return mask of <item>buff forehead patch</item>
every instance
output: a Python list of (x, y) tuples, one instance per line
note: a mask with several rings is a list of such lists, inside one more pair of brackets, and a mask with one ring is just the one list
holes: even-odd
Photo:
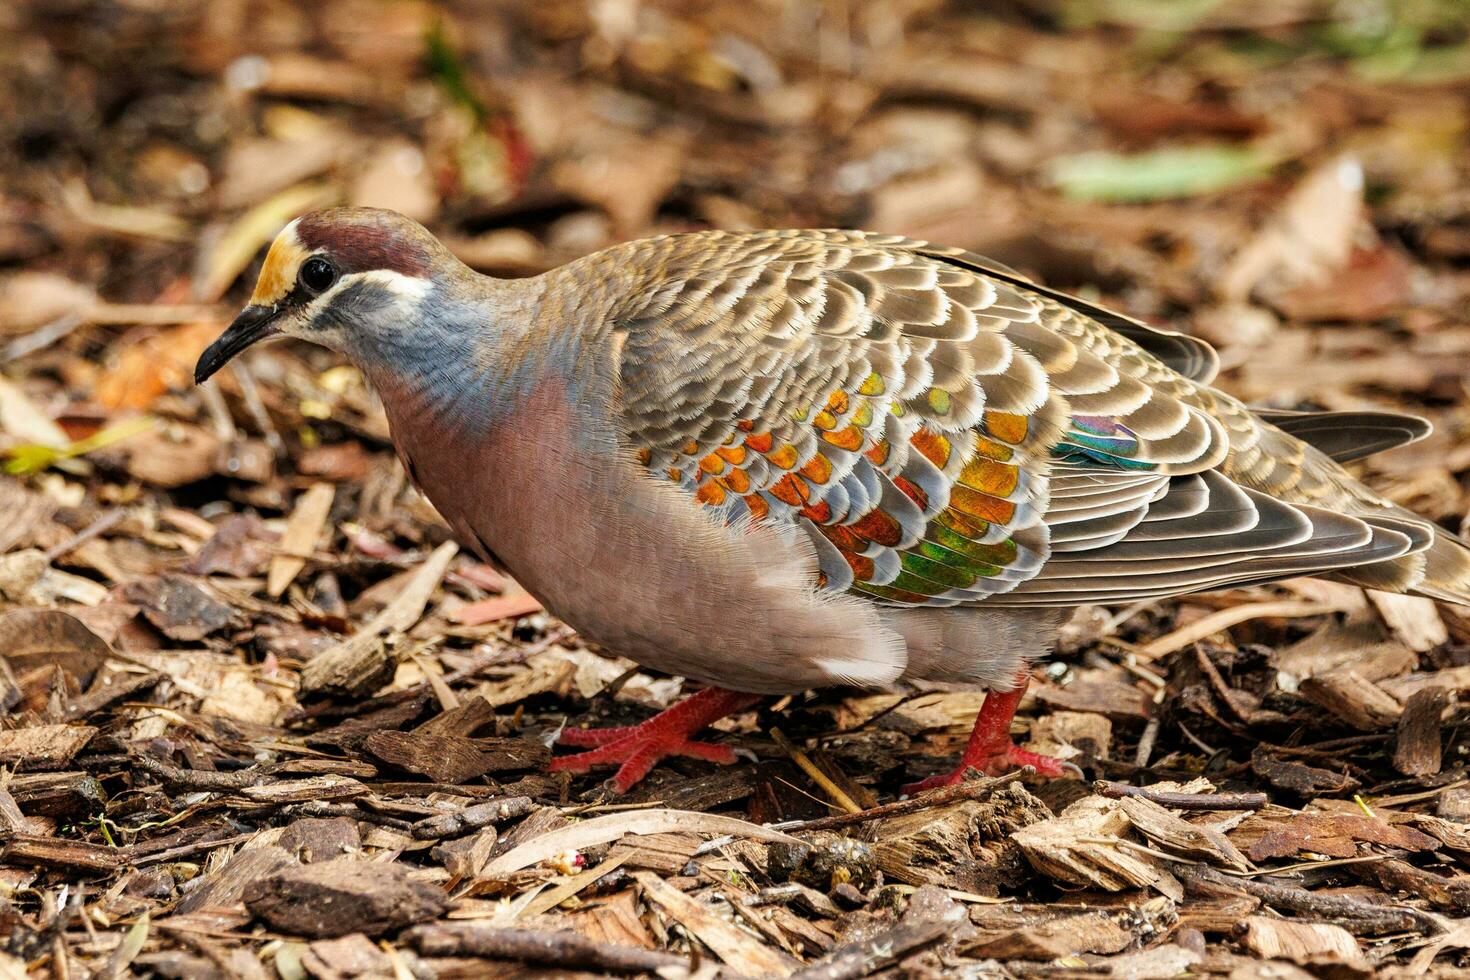
[(273, 306), (283, 302), (294, 286), (297, 270), (300, 264), (310, 253), (301, 243), (296, 233), (296, 223), (292, 222), (279, 234), (269, 249), (250, 301), (252, 305)]

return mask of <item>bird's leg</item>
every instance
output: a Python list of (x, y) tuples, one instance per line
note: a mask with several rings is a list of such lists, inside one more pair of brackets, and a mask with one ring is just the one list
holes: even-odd
[(903, 788), (904, 793), (910, 795), (924, 790), (960, 783), (971, 768), (988, 775), (999, 775), (1025, 765), (1032, 765), (1040, 776), (1055, 777), (1078, 771), (1076, 766), (1051, 757), (1019, 749), (1011, 739), (1010, 724), (1029, 683), (1029, 672), (1022, 670), (1015, 687), (1007, 692), (990, 691), (986, 695), (959, 766), (951, 772), (934, 776)]
[(711, 687), (683, 700), (636, 726), (602, 729), (563, 729), (559, 741), (567, 745), (595, 746), (588, 751), (554, 759), (550, 770), (584, 773), (599, 765), (622, 764), (611, 782), (615, 790), (623, 794), (645, 776), (659, 760), (669, 756), (686, 756), (723, 764), (735, 762), (735, 752), (728, 746), (691, 740), (690, 736), (718, 719), (757, 703), (760, 696)]

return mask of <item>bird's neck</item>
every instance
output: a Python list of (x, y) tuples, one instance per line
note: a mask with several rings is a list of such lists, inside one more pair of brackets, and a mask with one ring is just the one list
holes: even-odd
[(582, 360), (589, 340), (576, 319), (548, 314), (541, 301), (542, 287), (534, 280), (507, 282), (485, 280), (471, 289), (447, 290), (404, 314), (411, 321), (403, 330), (387, 332), (373, 339), (374, 349), (359, 360), (385, 405), (396, 432), (409, 437), (429, 427), (439, 431), (486, 432), (519, 407), (547, 379), (557, 380), (575, 391), (588, 378)]

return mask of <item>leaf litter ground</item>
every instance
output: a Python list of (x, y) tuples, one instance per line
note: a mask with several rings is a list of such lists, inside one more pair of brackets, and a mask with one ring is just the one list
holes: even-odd
[(981, 780), (907, 802), (894, 794), (957, 755), (981, 696), (967, 691), (823, 692), (768, 703), (719, 726), (743, 760), (729, 768), (673, 761), (624, 798), (544, 769), (560, 726), (634, 722), (681, 696), (683, 685), (586, 645), (508, 578), (461, 553), (393, 459), (382, 413), (355, 373), (305, 346), (257, 350), (215, 387), (190, 387), (192, 362), (245, 297), (264, 244), (301, 210), (341, 202), (394, 207), (424, 221), (476, 269), (527, 275), (626, 237), (700, 227), (861, 226), (963, 245), (1218, 345), (1227, 389), (1259, 405), (1412, 411), (1436, 422), (1430, 439), (1359, 464), (1374, 487), (1454, 529), (1465, 512), (1470, 453), (1470, 210), (1465, 23), (1455, 3), (1390, 6), (1377, 15), (1328, 5), (1191, 7), (1140, 20), (1137, 4), (1017, 2), (995, 10), (928, 0), (857, 4), (613, 3), (254, 2), (9, 5), (0, 79), (0, 452), (0, 975), (249, 977), (1074, 975), (1091, 977), (1420, 975), (1457, 968), (1470, 948), (1470, 806), (1462, 695), (1470, 686), (1470, 618), (1452, 608), (1310, 580), (1130, 607), (1078, 609), (1020, 712), (1025, 746), (1077, 762), (1087, 780)]

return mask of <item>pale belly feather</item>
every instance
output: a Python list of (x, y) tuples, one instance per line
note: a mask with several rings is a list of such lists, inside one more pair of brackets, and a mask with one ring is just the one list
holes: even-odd
[(906, 642), (868, 601), (816, 591), (816, 558), (801, 532), (760, 526), (730, 527), (716, 522), (676, 486), (656, 480), (605, 436), (588, 432), (585, 413), (577, 412), (560, 384), (544, 383), (521, 407), (470, 438), (435, 430), (431, 415), (386, 399), (396, 438), (418, 484), (464, 542), (479, 542), (551, 611), (602, 646), (651, 668), (751, 693), (783, 693), (839, 683), (880, 686), (897, 681), (907, 665)]

